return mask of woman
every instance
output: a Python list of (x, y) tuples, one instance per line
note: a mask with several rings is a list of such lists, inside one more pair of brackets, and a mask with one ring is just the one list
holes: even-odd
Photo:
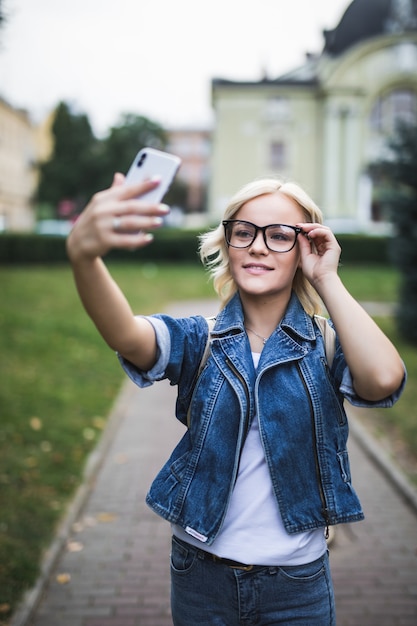
[[(232, 199), (218, 228), (201, 237), (201, 256), (210, 269), (223, 304), (210, 333), (205, 319), (199, 316), (179, 319), (164, 315), (136, 317), (100, 259), (110, 248), (136, 248), (151, 242), (150, 230), (158, 227), (168, 208), (149, 204), (133, 198), (158, 184), (155, 180), (129, 187), (118, 174), (111, 188), (96, 195), (79, 219), (68, 240), (68, 250), (82, 302), (109, 346), (117, 351), (127, 373), (141, 387), (166, 377), (179, 388), (175, 414), (185, 424), (190, 413), (189, 428), (152, 484), (146, 502), (172, 524), (171, 597), (174, 626), (259, 624), (332, 625), (336, 622), (325, 535), (329, 525), (363, 519), (363, 513), (351, 484), (346, 445), (348, 423), (343, 407), (344, 398), (359, 406), (391, 406), (399, 396), (405, 381), (404, 365), (393, 345), (347, 291), (337, 274), (340, 248), (332, 232), (322, 224), (321, 211), (298, 186), (267, 178), (246, 186)], [(314, 317), (323, 301), (336, 331), (335, 355), (329, 369), (324, 341)], [(200, 374), (198, 370), (210, 335), (210, 354)]]

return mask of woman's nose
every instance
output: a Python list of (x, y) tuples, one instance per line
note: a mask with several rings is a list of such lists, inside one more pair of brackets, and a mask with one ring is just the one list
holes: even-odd
[(268, 249), (265, 243), (264, 236), (263, 232), (259, 229), (251, 245), (250, 246), (250, 250), (252, 250), (258, 252), (268, 252)]

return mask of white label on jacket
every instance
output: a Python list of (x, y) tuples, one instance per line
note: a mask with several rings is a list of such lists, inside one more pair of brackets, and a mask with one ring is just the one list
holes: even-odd
[(186, 532), (190, 535), (202, 542), (206, 542), (208, 538), (197, 531), (188, 526), (185, 529)]

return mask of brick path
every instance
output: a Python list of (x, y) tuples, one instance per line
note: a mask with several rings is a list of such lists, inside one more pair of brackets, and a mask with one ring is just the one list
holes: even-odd
[[(138, 390), (127, 380), (114, 412), (112, 423), (120, 422), (112, 436), (112, 440), (67, 543), (49, 575), (46, 590), (34, 614), (28, 617), (30, 607), (22, 607), (11, 626), (172, 626), (169, 607), (169, 525), (150, 511), (144, 503), (145, 494), (152, 479), (183, 432), (183, 427), (172, 418), (176, 390), (164, 382), (145, 390)], [(415, 626), (417, 622), (417, 513), (405, 501), (352, 436), (350, 447), (353, 478), (367, 516), (366, 521), (338, 528), (331, 549), (331, 561), (336, 593), (338, 626)]]

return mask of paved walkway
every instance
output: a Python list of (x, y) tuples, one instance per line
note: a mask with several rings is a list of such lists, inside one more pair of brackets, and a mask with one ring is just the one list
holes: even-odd
[[(183, 427), (172, 417), (176, 390), (164, 382), (140, 391), (127, 380), (112, 413), (107, 431), (89, 466), (90, 479), (80, 490), (67, 520), (50, 549), (41, 579), (13, 620), (12, 626), (172, 626), (169, 605), (169, 560), (170, 538), (169, 525), (150, 511), (144, 503), (145, 494), (152, 479), (183, 432)], [(367, 516), (366, 521), (338, 528), (331, 549), (331, 561), (336, 593), (338, 626), (415, 626), (417, 622), (417, 509), (407, 503), (400, 492), (364, 449), (361, 438), (361, 429), (354, 427), (350, 445), (353, 478)], [(215, 310), (203, 310), (201, 303), (194, 303), (193, 313), (213, 314)]]

